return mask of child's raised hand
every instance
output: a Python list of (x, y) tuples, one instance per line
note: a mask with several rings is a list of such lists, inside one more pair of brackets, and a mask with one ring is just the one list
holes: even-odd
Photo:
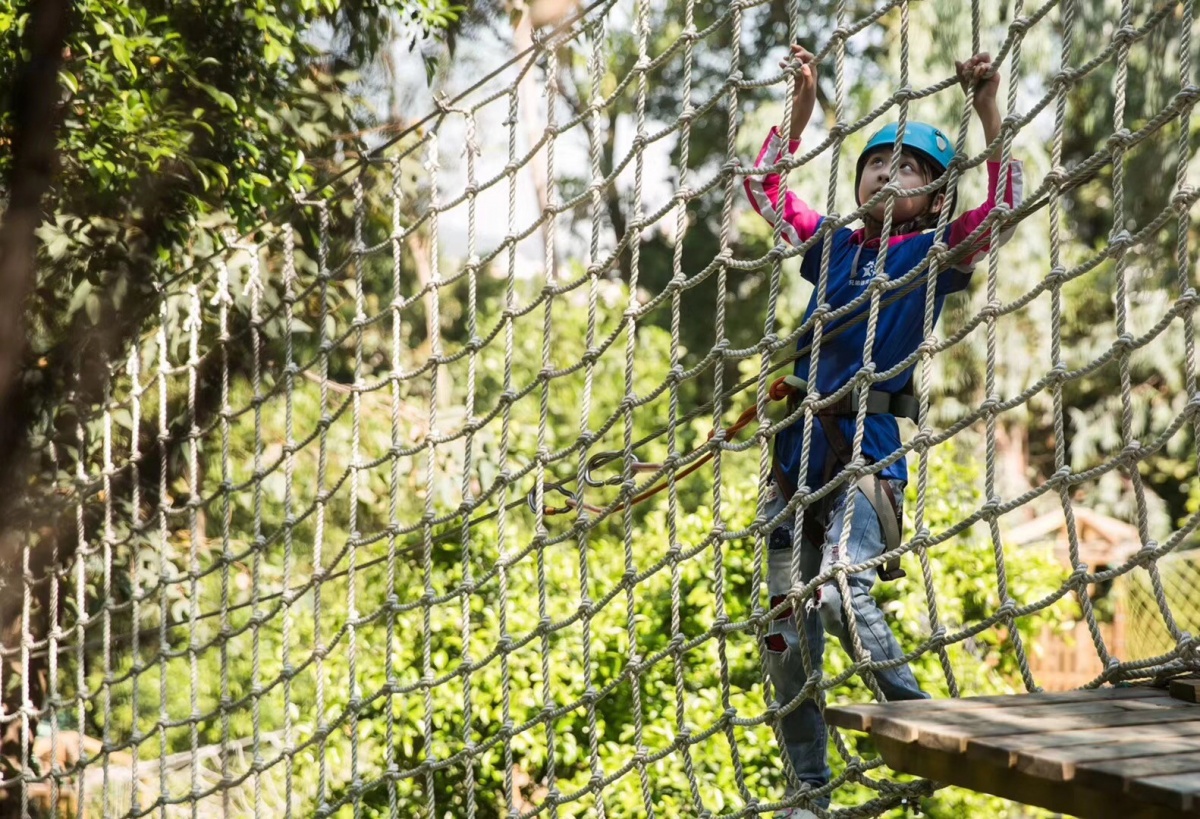
[[(977, 111), (988, 110), (996, 106), (996, 99), (1000, 81), (1000, 72), (994, 69), (990, 55), (982, 51), (963, 62), (955, 62), (959, 82), (965, 91), (974, 87), (973, 105)], [(988, 72), (992, 72), (988, 77)]]
[(816, 103), (816, 93), (817, 71), (814, 55), (798, 43), (793, 43), (790, 47), (790, 56), (780, 62), (780, 68), (793, 71), (795, 77), (794, 86), (790, 138), (798, 139), (810, 119)]
[(1001, 130), (1001, 118), (997, 102), (997, 93), (1000, 82), (1000, 73), (994, 68), (990, 55), (986, 53), (978, 53), (962, 63), (956, 62), (957, 75), (965, 91), (974, 88), (973, 105), (982, 125), (986, 142), (990, 145), (997, 144), (990, 158), (995, 161), (1001, 161), (1001, 147), (995, 142)]

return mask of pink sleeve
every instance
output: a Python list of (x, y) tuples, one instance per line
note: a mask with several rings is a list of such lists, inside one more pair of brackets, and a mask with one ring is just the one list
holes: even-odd
[[(797, 245), (812, 237), (823, 218), (792, 191), (787, 191), (782, 208), (783, 220), (782, 235), (790, 244)], [(777, 223), (780, 211), (780, 173), (745, 176), (744, 184), (751, 203), (755, 210), (773, 225)], [(799, 139), (785, 143), (777, 128), (773, 128), (766, 139), (755, 163), (756, 169), (773, 165), (779, 162), (785, 153), (792, 156), (799, 147)]]
[[(952, 248), (966, 240), (980, 225), (996, 206), (1001, 163), (989, 161), (986, 164), (988, 176), (988, 193), (984, 203), (956, 218), (951, 224), (948, 231), (947, 244)], [(1023, 199), (1023, 166), (1018, 160), (1012, 160), (1009, 164), (1009, 172), (1003, 200), (1009, 208), (1019, 207)], [(991, 247), (991, 234), (984, 236), (980, 245), (969, 257), (960, 262), (959, 266), (969, 267), (972, 262)], [(1001, 245), (1006, 241), (1011, 233), (1011, 228), (1002, 231), (998, 240)]]

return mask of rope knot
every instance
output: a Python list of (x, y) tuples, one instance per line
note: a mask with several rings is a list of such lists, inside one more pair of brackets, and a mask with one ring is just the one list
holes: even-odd
[(1073, 77), (1072, 72), (1064, 69), (1054, 74), (1051, 81), (1051, 85), (1055, 92), (1058, 93), (1067, 89), (1073, 84)]
[(931, 428), (927, 427), (923, 427), (912, 439), (913, 448), (920, 452), (928, 449), (933, 443), (933, 437)]
[(1184, 631), (1181, 635), (1177, 643), (1178, 648), (1181, 654), (1191, 654), (1197, 651), (1197, 645), (1195, 637), (1189, 632)]
[(1196, 188), (1189, 184), (1183, 184), (1178, 189), (1172, 199), (1172, 205), (1175, 211), (1181, 215), (1186, 214), (1196, 196)]
[(1136, 440), (1132, 440), (1123, 448), (1121, 453), (1120, 458), (1128, 462), (1135, 463), (1141, 460), (1145, 452), (1140, 442)]
[(1130, 25), (1124, 25), (1115, 32), (1113, 38), (1113, 42), (1118, 45), (1128, 45), (1135, 41), (1137, 37), (1137, 29)]
[(1032, 20), (1028, 16), (1023, 16), (1014, 19), (1009, 26), (1010, 32), (1017, 35), (1023, 35), (1028, 31), (1032, 24)]
[(1137, 347), (1137, 342), (1132, 333), (1126, 331), (1118, 336), (1114, 342), (1112, 348), (1117, 354), (1128, 353)]
[(1053, 473), (1048, 482), (1052, 487), (1057, 488), (1061, 485), (1070, 485), (1073, 473), (1070, 465), (1064, 465)]
[(1114, 132), (1107, 141), (1106, 144), (1110, 151), (1118, 148), (1123, 150), (1129, 148), (1133, 143), (1133, 138), (1131, 132), (1126, 128), (1121, 128)]

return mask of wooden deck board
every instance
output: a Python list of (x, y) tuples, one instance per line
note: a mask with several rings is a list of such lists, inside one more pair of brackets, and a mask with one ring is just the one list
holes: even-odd
[(1165, 707), (1161, 709), (1121, 709), (1106, 703), (1096, 703), (1093, 708), (1054, 717), (1053, 712), (1028, 716), (1011, 710), (977, 712), (973, 718), (942, 721), (938, 716), (923, 718), (916, 715), (905, 717), (874, 717), (871, 733), (902, 741), (918, 742), (923, 746), (961, 753), (965, 751), (968, 741), (975, 737), (1041, 733), (1124, 726), (1142, 726), (1187, 720), (1184, 712), (1196, 712), (1191, 718), (1200, 718), (1200, 706), (1178, 703), (1179, 707)]
[(1137, 779), (1130, 783), (1129, 790), (1131, 797), (1140, 797), (1157, 802), (1176, 810), (1190, 812), (1193, 816), (1196, 808), (1200, 808), (1200, 776), (1192, 773), (1178, 774)]
[(1144, 726), (1135, 733), (1124, 727), (1101, 729), (1090, 729), (1022, 735), (1006, 735), (968, 739), (966, 754), (971, 757), (1004, 767), (1016, 765), (1017, 754), (1038, 749), (1051, 749), (1102, 743), (1129, 743), (1143, 741), (1161, 741), (1196, 737), (1200, 738), (1200, 722), (1190, 721), (1178, 724)]
[[(985, 708), (1000, 709), (1056, 704), (1089, 703), (1108, 700), (1119, 700), (1126, 704), (1144, 698), (1162, 698), (1164, 694), (1163, 690), (1144, 687), (1127, 687), (1065, 692), (1010, 695), (995, 695), (954, 699), (897, 701), (888, 704), (888, 715), (916, 713), (926, 715), (934, 713), (972, 711)], [(849, 730), (868, 731), (870, 717), (878, 712), (876, 703), (832, 707), (826, 715), (829, 723)]]
[(1160, 819), (1200, 814), (1200, 680), (1176, 681), (1169, 691), (1144, 686), (1046, 694), (828, 707), (825, 714), (832, 725), (871, 732), (884, 758), (894, 769), (1091, 819)]
[(1079, 783), (1089, 787), (1116, 792), (1126, 792), (1133, 781), (1142, 778), (1176, 774), (1200, 772), (1200, 752), (1151, 756), (1139, 759), (1100, 760), (1077, 763), (1075, 767), (1075, 778)]

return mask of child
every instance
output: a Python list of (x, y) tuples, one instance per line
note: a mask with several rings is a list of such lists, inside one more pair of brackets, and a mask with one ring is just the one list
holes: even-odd
[[(858, 565), (900, 545), (900, 505), (908, 473), (902, 458), (875, 476), (862, 479), (853, 490), (854, 503), (845, 555), (838, 555), (849, 491), (838, 490), (805, 511), (800, 560), (802, 580), (807, 581), (836, 564)], [(850, 461), (858, 402), (852, 394), (820, 413), (813, 426), (807, 474), (798, 474), (802, 453), (803, 419), (780, 431), (774, 442), (773, 482), (766, 512), (769, 518), (777, 516), (800, 485), (815, 491)], [(881, 200), (863, 216), (863, 229), (840, 228), (832, 234), (826, 300), (834, 310), (860, 296), (874, 277), (886, 200)], [(895, 200), (885, 271), (891, 280), (908, 274), (931, 250), (940, 211), (953, 205), (942, 190)], [(884, 372), (910, 356), (923, 340), (927, 273), (914, 289), (888, 303), (901, 290), (882, 293), (872, 356), (876, 372)], [(869, 461), (882, 460), (901, 446), (896, 414), (914, 417), (910, 369), (872, 386), (863, 436), (862, 456)], [(810, 697), (781, 720), (782, 736), (800, 783), (817, 789), (829, 782), (826, 729), (816, 701)], [(864, 363), (865, 319), (828, 338), (845, 319), (833, 323), (821, 345), (817, 372), (811, 372), (808, 357), (797, 359), (793, 375), (804, 385), (814, 381), (821, 395), (830, 395), (851, 380)], [(931, 125), (908, 121), (895, 181), (900, 189), (920, 188), (943, 176), (955, 153), (950, 137)], [(774, 225), (782, 218), (782, 236), (794, 246), (814, 236), (823, 218), (790, 190), (781, 202), (779, 174), (746, 177), (745, 187), (755, 209)], [(812, 53), (793, 44), (790, 60), (780, 65), (797, 71), (788, 142), (773, 127), (758, 157), (755, 168), (777, 164), (785, 153), (795, 154), (816, 100), (816, 67)], [(795, 700), (806, 680), (794, 613), (788, 608), (772, 623), (766, 638), (767, 665), (780, 706)], [(874, 662), (898, 659), (903, 653), (871, 595), (875, 569), (847, 577), (853, 614), (860, 641)], [(815, 672), (821, 667), (825, 629), (853, 652), (840, 591), (832, 580), (819, 589), (802, 616)], [(988, 54), (978, 54), (957, 66), (961, 83), (975, 86), (974, 106), (989, 145), (1000, 134), (1001, 120), (996, 99), (1000, 75), (984, 76), (993, 68)], [(890, 124), (872, 136), (857, 163), (856, 198), (861, 205), (888, 184), (897, 127)], [(793, 524), (790, 517), (769, 536), (768, 583), (773, 607), (784, 601), (792, 583)], [(964, 241), (996, 205), (1001, 160), (998, 147), (987, 163), (989, 186), (986, 202), (950, 222), (944, 239), (951, 248)], [(872, 673), (887, 700), (927, 698), (907, 664)], [(970, 256), (937, 275), (934, 321), (947, 295), (967, 288), (973, 260), (988, 249), (983, 240)], [(1023, 177), (1020, 163), (1012, 161), (1003, 199), (1011, 208), (1020, 204)], [(823, 254), (819, 242), (802, 258), (801, 275), (816, 286)], [(815, 814), (795, 807), (776, 816), (807, 817)], [(902, 575), (895, 565), (878, 570), (887, 579)], [(819, 304), (814, 290), (805, 315), (806, 321)], [(812, 333), (799, 338), (798, 347), (810, 345)], [(827, 808), (828, 794), (813, 801)]]

